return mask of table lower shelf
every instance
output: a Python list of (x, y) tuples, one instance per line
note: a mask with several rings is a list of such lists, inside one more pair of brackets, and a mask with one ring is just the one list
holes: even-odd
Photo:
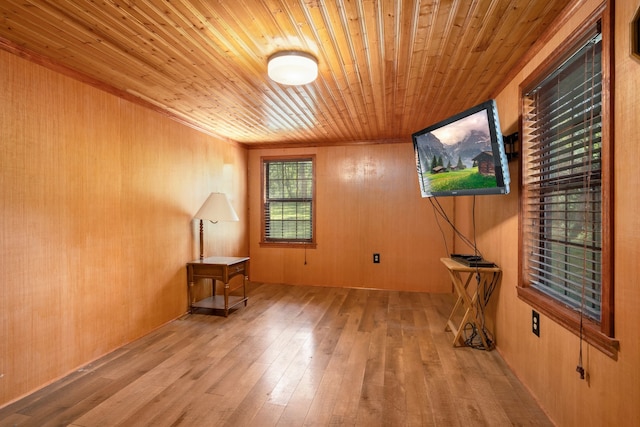
[[(201, 309), (220, 310), (225, 311), (225, 303), (223, 295), (214, 295), (216, 296), (209, 297), (193, 303), (191, 305), (191, 310)], [(229, 295), (228, 300), (228, 309), (230, 310), (234, 307), (244, 302), (246, 307), (248, 298), (240, 296)]]

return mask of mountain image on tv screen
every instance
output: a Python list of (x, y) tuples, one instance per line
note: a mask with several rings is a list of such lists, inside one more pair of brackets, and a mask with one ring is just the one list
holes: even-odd
[(505, 190), (504, 169), (501, 163), (502, 139), (494, 124), (494, 112), (495, 104), (486, 102), (482, 109), (477, 107), (471, 111), (423, 130), (413, 135), (415, 153), (421, 190), (423, 197), (437, 195), (503, 194), (508, 192), (508, 182)]

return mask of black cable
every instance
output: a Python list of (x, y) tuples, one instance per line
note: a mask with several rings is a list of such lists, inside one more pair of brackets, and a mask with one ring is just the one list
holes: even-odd
[[(583, 268), (581, 292), (579, 335), (579, 358), (576, 370), (579, 374), (581, 379), (585, 380), (585, 370), (583, 366), (583, 355), (584, 327), (583, 321), (585, 308), (585, 296), (586, 280), (584, 272), (587, 272), (586, 248), (587, 250), (587, 229), (590, 222), (588, 219), (591, 191), (591, 180), (593, 149), (593, 108), (589, 108), (589, 116), (583, 123), (588, 124), (589, 128), (588, 139), (584, 142), (588, 144), (587, 151), (587, 164), (586, 166), (587, 172), (583, 179), (583, 188), (585, 192), (583, 219)], [(591, 101), (591, 107), (593, 107), (594, 88), (592, 84), (590, 96)], [(592, 59), (591, 70), (595, 69), (595, 55), (592, 55)], [(594, 76), (585, 76), (585, 81), (590, 77)], [(585, 66), (585, 75), (588, 67)], [(587, 61), (587, 57), (585, 57), (585, 65)], [(583, 156), (583, 167), (585, 161)]]
[[(481, 323), (481, 333), (484, 334), (487, 344), (492, 348), (493, 341), (493, 337), (489, 332), (485, 325), (485, 308), (488, 304), (497, 283), (496, 271), (492, 274), (492, 278), (488, 289), (486, 286), (486, 279), (482, 284), (482, 289), (480, 289), (481, 283), (481, 277), (478, 264), (476, 264), (476, 281), (478, 297), (476, 301), (477, 309), (478, 310)], [(475, 214), (476, 206), (476, 195), (473, 196), (472, 213), (472, 222), (473, 240), (474, 254), (482, 257), (477, 247), (476, 230), (476, 218)]]
[[(473, 238), (473, 242), (474, 256), (478, 256), (479, 252), (477, 248), (476, 229), (476, 219), (475, 215), (476, 209), (476, 197), (477, 196), (473, 195), (472, 210), (472, 226)], [(477, 266), (476, 264), (476, 268), (477, 270)]]
[(436, 223), (439, 229), (444, 242), (445, 248), (446, 253), (449, 254), (447, 240), (439, 220), (438, 217), (438, 213), (436, 207), (430, 197), (430, 200), (434, 213)]
[[(464, 344), (474, 349), (481, 350), (488, 350), (484, 345), (481, 338), (480, 334), (477, 328), (471, 323), (468, 323), (464, 325), (463, 333), (464, 331)], [(493, 347), (493, 337), (483, 326), (482, 332), (489, 348), (489, 349)]]
[[(471, 323), (467, 323), (464, 327), (464, 344), (475, 349), (488, 350), (484, 345), (481, 338), (480, 333), (484, 335), (485, 341), (489, 347), (489, 349), (493, 347), (494, 338), (485, 326), (485, 318), (484, 307), (487, 305), (496, 285), (496, 274), (494, 272), (489, 288), (479, 289), (481, 284), (481, 277), (479, 273), (479, 265), (475, 263), (476, 275), (476, 281), (478, 296), (476, 300), (477, 311), (481, 322), (480, 331)], [(470, 240), (457, 229), (436, 197), (430, 197), (429, 200), (433, 208), (435, 219), (444, 241), (445, 249), (448, 255), (450, 254), (445, 234), (439, 221), (438, 217), (442, 218), (449, 225), (460, 240), (473, 249), (474, 255), (484, 258), (479, 250), (477, 246), (476, 233), (476, 220), (475, 216), (476, 198), (474, 194), (472, 206), (472, 234), (473, 240)]]
[[(448, 216), (446, 212), (439, 202), (438, 197), (430, 197), (429, 200), (433, 208), (437, 221), (437, 216), (439, 216), (451, 227), (454, 232), (460, 239), (464, 243), (472, 249), (473, 249), (475, 255), (483, 257), (481, 253), (478, 249), (476, 244), (467, 238), (453, 223)], [(445, 250), (447, 251), (447, 255), (450, 255), (446, 241), (446, 238), (443, 231), (442, 234), (445, 246)], [(440, 227), (439, 221), (438, 226)]]

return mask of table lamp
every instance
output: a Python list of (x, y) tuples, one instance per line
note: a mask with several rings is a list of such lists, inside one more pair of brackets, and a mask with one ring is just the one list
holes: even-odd
[(231, 205), (226, 195), (227, 194), (214, 192), (210, 194), (204, 203), (196, 214), (194, 218), (200, 220), (200, 259), (204, 259), (203, 252), (203, 243), (204, 239), (203, 234), (203, 221), (208, 220), (214, 224), (218, 223), (220, 221), (239, 221), (239, 218)]

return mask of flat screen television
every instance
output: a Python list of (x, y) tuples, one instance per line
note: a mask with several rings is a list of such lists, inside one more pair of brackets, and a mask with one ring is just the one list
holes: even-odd
[(494, 100), (489, 100), (412, 134), (419, 184), (422, 197), (444, 196), (505, 194), (509, 193), (510, 178), (507, 158), (499, 122), (497, 107)]

